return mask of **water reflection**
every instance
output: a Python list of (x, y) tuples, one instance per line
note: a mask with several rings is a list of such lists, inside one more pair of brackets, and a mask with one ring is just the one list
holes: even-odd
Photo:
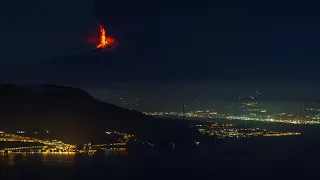
[(10, 166), (16, 165), (27, 164), (39, 164), (39, 163), (44, 165), (55, 164), (73, 164), (75, 161), (75, 153), (64, 154), (60, 154), (38, 153), (10, 153), (8, 154), (0, 154), (1, 158), (1, 161), (0, 159), (2, 165), (6, 165), (6, 164)]
[(15, 157), (17, 157), (13, 154), (9, 154), (8, 157), (8, 165), (13, 166), (15, 163)]
[(80, 163), (89, 165), (93, 163), (91, 162), (97, 157), (101, 158), (101, 154), (104, 154), (103, 155), (106, 159), (102, 158), (102, 159), (107, 161), (109, 156), (127, 156), (128, 154), (126, 148), (114, 148), (112, 149), (107, 149), (103, 151), (101, 151), (95, 154), (85, 153), (78, 154), (73, 152), (65, 153), (62, 152), (58, 153), (10, 153), (8, 154), (0, 153), (0, 162), (2, 165), (6, 165), (10, 166), (26, 164), (31, 164), (54, 165), (65, 165), (72, 166), (77, 163), (82, 162)]
[(125, 148), (110, 148), (112, 149), (108, 149), (104, 150), (104, 155), (107, 156), (118, 156), (116, 155), (127, 156), (128, 154), (127, 149)]

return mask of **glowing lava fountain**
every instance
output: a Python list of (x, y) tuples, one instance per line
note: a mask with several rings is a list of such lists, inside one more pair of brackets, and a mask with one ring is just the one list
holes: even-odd
[(111, 37), (106, 35), (106, 31), (104, 27), (100, 24), (99, 25), (100, 33), (99, 44), (95, 47), (97, 48), (109, 50), (111, 50), (115, 48), (116, 48), (117, 44), (116, 40), (115, 39)]

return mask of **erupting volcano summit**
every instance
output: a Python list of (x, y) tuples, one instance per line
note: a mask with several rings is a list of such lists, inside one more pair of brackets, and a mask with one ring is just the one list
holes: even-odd
[(117, 44), (116, 40), (115, 39), (111, 37), (106, 35), (106, 31), (104, 27), (100, 24), (99, 25), (100, 33), (99, 44), (95, 47), (97, 48), (109, 50), (111, 50), (115, 48), (116, 48)]

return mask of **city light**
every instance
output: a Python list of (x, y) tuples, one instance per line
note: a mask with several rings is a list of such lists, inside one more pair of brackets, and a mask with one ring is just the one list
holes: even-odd
[(200, 111), (202, 112), (196, 111), (192, 111), (187, 113), (179, 112), (145, 112), (144, 114), (152, 116), (169, 116), (184, 117), (189, 118), (210, 119), (219, 119), (236, 120), (253, 121), (257, 121), (275, 123), (297, 124), (320, 124), (320, 123), (319, 119), (305, 117), (305, 118), (297, 116), (291, 116), (290, 120), (290, 116), (287, 116), (285, 120), (284, 117), (283, 117), (275, 115), (263, 115), (249, 114), (251, 113), (241, 115), (237, 115), (225, 114), (214, 112)]
[[(17, 132), (19, 135), (7, 133), (0, 131), (0, 142), (19, 142), (22, 144), (15, 147), (8, 147), (0, 149), (0, 153), (58, 153), (62, 154), (77, 153), (86, 153), (93, 154), (100, 150), (113, 149), (119, 149), (123, 150), (128, 144), (128, 142), (133, 140), (138, 143), (148, 143), (143, 141), (134, 139), (134, 135), (129, 133), (114, 131), (107, 131), (106, 135), (112, 136), (110, 143), (106, 144), (96, 144), (96, 145), (89, 143), (85, 144), (84, 148), (80, 150), (76, 148), (76, 145), (67, 144), (61, 141), (57, 140), (42, 140), (42, 139), (23, 136), (26, 133)], [(48, 133), (48, 130), (45, 130), (45, 133)]]
[(288, 136), (301, 135), (301, 133), (295, 132), (279, 132), (269, 131), (265, 129), (257, 128), (245, 128), (237, 127), (231, 124), (223, 124), (213, 123), (207, 122), (209, 123), (206, 123), (201, 126), (195, 125), (197, 126), (192, 126), (190, 127), (197, 128), (200, 133), (205, 134), (212, 136), (216, 136), (216, 137), (221, 139), (224, 138), (245, 138), (261, 136), (278, 136), (276, 137), (283, 136)]

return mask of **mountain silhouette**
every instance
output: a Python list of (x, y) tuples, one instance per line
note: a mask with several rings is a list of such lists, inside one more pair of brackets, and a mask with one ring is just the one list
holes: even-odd
[(107, 130), (114, 130), (126, 132), (134, 134), (140, 138), (152, 141), (163, 141), (167, 142), (175, 140), (185, 142), (198, 133), (188, 127), (185, 121), (179, 120), (159, 119), (145, 115), (139, 112), (125, 109), (97, 100), (81, 89), (51, 85), (31, 85), (21, 86), (9, 84), (0, 84), (0, 116), (1, 120), (0, 125), (1, 129), (7, 131), (14, 131), (21, 129), (29, 132), (49, 130), (51, 135), (55, 138), (61, 140), (74, 143), (91, 142), (103, 142), (104, 132)]
[(31, 84), (47, 84), (72, 85), (94, 83), (101, 82), (106, 83), (132, 81), (169, 80), (189, 78), (202, 78), (207, 77), (205, 67), (200, 68), (201, 64), (191, 64), (179, 62), (174, 57), (170, 57), (164, 52), (159, 53), (155, 52), (140, 52), (108, 51), (107, 52), (100, 49), (96, 49), (91, 51), (74, 54), (32, 64), (10, 70), (5, 73), (1, 72), (0, 76), (1, 80), (6, 80), (11, 83), (16, 84), (28, 83)]

